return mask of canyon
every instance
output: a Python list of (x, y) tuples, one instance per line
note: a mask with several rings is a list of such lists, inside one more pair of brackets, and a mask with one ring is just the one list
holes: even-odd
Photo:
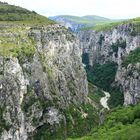
[[(110, 128), (115, 125), (120, 128), (129, 120), (123, 116), (135, 115), (130, 117), (130, 122), (131, 124), (137, 121), (139, 125), (139, 105), (137, 108), (137, 105), (140, 101), (140, 22), (139, 18), (132, 20), (115, 24), (115, 26), (102, 28), (99, 30), (85, 29), (74, 32), (70, 31), (63, 26), (43, 16), (37, 14), (36, 12), (27, 10), (23, 8), (5, 3), (0, 2), (0, 10), (4, 13), (0, 15), (0, 139), (3, 140), (64, 140), (70, 138), (74, 139), (88, 134), (96, 128), (95, 132), (103, 128), (105, 133), (104, 124), (104, 120), (109, 118), (110, 120), (106, 126)], [(112, 120), (117, 117), (116, 112), (113, 118), (110, 114), (120, 105), (120, 113), (124, 109), (128, 114), (123, 114), (121, 119)], [(136, 105), (133, 109), (128, 105)], [(128, 106), (128, 111), (124, 106)], [(118, 120), (123, 122), (114, 122)]]

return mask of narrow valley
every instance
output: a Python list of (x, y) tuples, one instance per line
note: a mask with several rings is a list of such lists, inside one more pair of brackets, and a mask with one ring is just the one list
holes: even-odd
[[(0, 2), (0, 140), (140, 140), (140, 49), (140, 17), (136, 17), (132, 19), (113, 19), (100, 16), (92, 15), (79, 16), (61, 15), (47, 17), (40, 14), (33, 10), (28, 10), (19, 6), (5, 2)], [(34, 0), (34, 4), (43, 11), (42, 6), (46, 5), (45, 1), (41, 6)], [(23, 0), (23, 3), (18, 4), (26, 8), (25, 2), (27, 1)], [(44, 12), (48, 7), (45, 7)]]

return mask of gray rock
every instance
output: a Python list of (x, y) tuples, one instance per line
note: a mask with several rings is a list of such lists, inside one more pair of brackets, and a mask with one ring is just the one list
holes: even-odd
[[(80, 31), (78, 34), (81, 43), (80, 47), (83, 53), (83, 54), (87, 53), (89, 57), (89, 65), (93, 66), (96, 62), (97, 63), (103, 64), (109, 62), (114, 62), (118, 64), (118, 69), (116, 75), (115, 81), (120, 85), (123, 87), (124, 97), (124, 105), (133, 104), (140, 102), (140, 97), (139, 99), (140, 93), (140, 75), (139, 66), (140, 64), (138, 63), (134, 65), (131, 64), (126, 68), (122, 66), (122, 62), (125, 57), (129, 55), (130, 52), (139, 47), (140, 47), (140, 36), (138, 33), (136, 36), (132, 36), (131, 33), (133, 30), (133, 25), (131, 24), (123, 24), (110, 30), (97, 32), (89, 30), (85, 31)], [(124, 44), (121, 48), (120, 46), (115, 50), (114, 48), (114, 51), (112, 45), (116, 45), (118, 42)], [(130, 72), (132, 73), (130, 76)]]
[[(46, 124), (55, 125), (53, 124), (58, 124), (64, 120), (66, 120), (62, 110), (68, 107), (73, 104), (78, 105), (86, 102), (88, 92), (86, 74), (82, 64), (81, 55), (79, 48), (79, 42), (73, 34), (69, 33), (66, 29), (61, 26), (57, 25), (50, 25), (46, 27), (23, 27), (17, 26), (15, 31), (14, 28), (16, 27), (6, 27), (2, 33), (6, 38), (0, 43), (10, 42), (12, 44), (17, 45), (17, 50), (22, 46), (28, 45), (27, 47), (33, 46), (35, 51), (33, 55), (31, 55), (33, 51), (25, 52), (21, 49), (16, 57), (10, 53), (6, 57), (2, 56), (0, 58), (0, 111), (2, 111), (2, 120), (0, 120), (5, 122), (3, 130), (0, 135), (0, 139), (3, 140), (11, 139), (14, 140), (27, 140), (29, 134), (32, 134), (37, 128)], [(16, 33), (19, 37), (19, 41), (15, 35)], [(25, 53), (21, 54), (22, 50)], [(30, 39), (34, 41), (31, 43)], [(10, 31), (13, 29), (13, 32)]]

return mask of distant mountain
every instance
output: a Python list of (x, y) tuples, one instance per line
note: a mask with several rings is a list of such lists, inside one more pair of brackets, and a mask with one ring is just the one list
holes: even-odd
[(83, 16), (82, 18), (87, 20), (92, 23), (93, 21), (94, 23), (95, 24), (104, 22), (108, 22), (113, 21), (111, 19), (99, 16), (93, 15), (86, 15), (88, 16)]
[(72, 31), (76, 31), (80, 29), (81, 28), (85, 27), (89, 27), (94, 26), (98, 24), (108, 23), (116, 21), (116, 20), (109, 19), (107, 18), (94, 15), (88, 15), (80, 17), (78, 16), (62, 15), (58, 15), (60, 16), (49, 17), (50, 19), (55, 21), (64, 26), (67, 28), (71, 29)]

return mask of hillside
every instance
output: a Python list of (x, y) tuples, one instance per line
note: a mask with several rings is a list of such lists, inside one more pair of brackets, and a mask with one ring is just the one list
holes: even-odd
[(27, 10), (27, 9), (22, 8), (18, 6), (10, 5), (7, 3), (0, 2), (0, 23), (9, 23), (13, 22), (17, 23), (32, 24), (53, 24), (54, 22), (43, 16), (36, 13), (37, 12)]
[(58, 20), (56, 19), (61, 18), (63, 18), (67, 20), (74, 21), (72, 22), (83, 24), (81, 23), (88, 24), (92, 24), (93, 25), (94, 24), (108, 22), (113, 21), (110, 19), (98, 16), (91, 15), (87, 16), (89, 15), (85, 16), (81, 16), (83, 17), (76, 16), (64, 15), (59, 15), (61, 16), (50, 17), (50, 18)]
[(106, 18), (102, 17), (93, 15), (82, 16), (82, 17), (77, 16), (63, 15), (59, 15), (61, 16), (49, 17), (49, 18), (63, 25), (72, 29), (73, 31), (78, 30), (81, 28), (86, 27), (94, 26), (98, 24), (108, 23), (110, 22), (114, 22), (117, 20), (113, 20)]
[(88, 135), (82, 138), (72, 139), (67, 139), (70, 140), (139, 140), (140, 138), (140, 104), (139, 104), (135, 106), (121, 107), (119, 107), (111, 111), (110, 114), (108, 114), (104, 122), (101, 126), (97, 128), (92, 130)]
[(123, 21), (119, 21), (113, 22), (108, 23), (98, 24), (94, 26), (84, 28), (81, 30), (93, 30), (98, 32), (101, 31), (105, 31), (110, 30), (122, 24), (130, 24), (128, 23), (135, 25), (136, 29), (137, 28), (136, 30), (139, 30), (138, 33), (139, 31), (140, 33), (140, 29), (138, 29), (139, 27), (138, 27), (140, 24), (140, 17), (139, 17), (132, 19)]

